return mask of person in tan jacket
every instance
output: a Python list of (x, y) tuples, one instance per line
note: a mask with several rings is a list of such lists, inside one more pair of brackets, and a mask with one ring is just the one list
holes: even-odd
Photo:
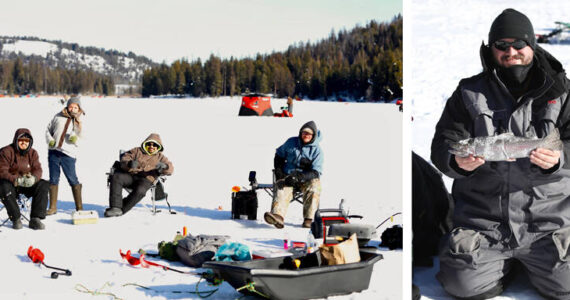
[[(113, 174), (110, 180), (110, 193), (109, 200), (110, 206), (105, 212), (105, 217), (115, 217), (120, 216), (126, 213), (138, 203), (143, 197), (160, 175), (171, 175), (173, 172), (173, 165), (163, 153), (164, 147), (159, 135), (153, 132), (142, 142), (141, 146), (132, 149), (122, 155), (120, 161), (120, 169)], [(132, 191), (126, 198), (122, 199), (122, 192), (123, 188), (130, 188)]]

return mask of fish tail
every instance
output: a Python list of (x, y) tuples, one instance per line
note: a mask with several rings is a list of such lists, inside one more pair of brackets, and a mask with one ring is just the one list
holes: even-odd
[(563, 144), (560, 138), (560, 134), (558, 128), (556, 128), (550, 132), (544, 139), (542, 144), (541, 147), (542, 148), (553, 150), (562, 150), (563, 148)]

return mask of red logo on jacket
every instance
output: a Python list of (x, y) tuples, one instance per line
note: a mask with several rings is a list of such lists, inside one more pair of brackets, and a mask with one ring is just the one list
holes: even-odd
[(554, 99), (553, 100), (549, 100), (548, 103), (549, 104), (556, 104), (557, 101)]

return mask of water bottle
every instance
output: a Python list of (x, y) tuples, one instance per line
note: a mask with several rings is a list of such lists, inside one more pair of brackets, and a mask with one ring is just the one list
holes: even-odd
[(289, 236), (288, 232), (286, 232), (284, 233), (283, 244), (283, 248), (286, 250), (290, 249), (289, 248)]
[(307, 253), (312, 253), (315, 251), (317, 244), (314, 236), (310, 230), (307, 237)]

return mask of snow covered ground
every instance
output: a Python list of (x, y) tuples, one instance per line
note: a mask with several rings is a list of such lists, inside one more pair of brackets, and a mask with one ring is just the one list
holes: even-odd
[[(77, 164), (79, 178), (83, 185), (84, 209), (97, 211), (101, 217), (97, 224), (72, 225), (70, 215), (74, 208), (71, 191), (62, 173), (57, 215), (47, 217), (45, 231), (30, 231), (25, 221), (23, 230), (16, 231), (9, 226), (0, 227), (0, 283), (0, 299), (114, 299), (110, 295), (97, 297), (76, 291), (80, 284), (90, 290), (113, 294), (122, 299), (148, 299), (197, 298), (196, 295), (170, 293), (175, 290), (194, 291), (199, 278), (158, 269), (143, 269), (130, 266), (119, 257), (119, 249), (136, 251), (140, 248), (153, 252), (160, 241), (169, 241), (186, 225), (190, 234), (224, 234), (255, 249), (282, 247), (282, 239), (287, 235), (293, 240), (305, 241), (309, 230), (301, 228), (302, 207), (292, 203), (284, 230), (278, 230), (261, 221), (230, 220), (231, 186), (248, 186), (247, 176), (250, 170), (256, 170), (260, 182), (270, 183), (274, 150), (289, 137), (297, 135), (300, 125), (313, 119), (322, 132), (322, 146), (325, 158), (321, 200), (321, 208), (336, 208), (341, 198), (347, 200), (352, 213), (365, 216), (360, 222), (376, 225), (394, 213), (402, 211), (402, 116), (395, 104), (294, 102), (294, 118), (250, 117), (237, 117), (240, 102), (239, 98), (195, 99), (97, 99), (83, 98), (85, 138), (82, 143)], [(108, 203), (108, 193), (105, 174), (121, 150), (137, 146), (152, 132), (158, 132), (163, 139), (166, 156), (175, 164), (174, 174), (166, 182), (170, 201), (177, 215), (168, 215), (165, 202), (161, 204), (162, 212), (153, 216), (148, 207), (140, 204), (123, 217), (107, 219), (101, 216)], [(0, 145), (10, 144), (17, 128), (28, 127), (34, 136), (34, 148), (38, 150), (44, 171), (43, 178), (48, 179), (47, 150), (44, 134), (47, 123), (63, 107), (57, 98), (43, 98), (30, 99), (0, 99)], [(402, 251), (383, 250), (384, 260), (376, 263), (368, 291), (333, 299), (402, 299)], [(38, 267), (27, 258), (26, 251), (31, 244), (45, 254), (45, 264), (71, 269), (72, 277), (49, 278), (51, 270)], [(240, 294), (225, 282), (212, 298), (217, 299), (239, 298)], [(258, 216), (269, 210), (271, 199), (260, 191)], [(402, 223), (400, 215), (380, 228), (379, 234), (389, 226)], [(181, 264), (157, 261), (182, 270), (194, 270)], [(157, 292), (123, 284), (135, 283), (163, 291)], [(273, 101), (274, 110), (285, 104), (283, 99)], [(200, 283), (199, 290), (210, 290), (210, 286)], [(379, 235), (370, 242), (378, 246)], [(140, 203), (149, 204), (150, 200), (146, 198)]]
[[(446, 101), (456, 87), (460, 79), (474, 75), (481, 71), (479, 48), (483, 40), (486, 44), (490, 26), (495, 17), (504, 9), (512, 7), (526, 14), (533, 24), (536, 33), (546, 33), (555, 27), (554, 21), (568, 21), (568, 11), (570, 11), (570, 2), (562, 0), (548, 1), (547, 5), (543, 2), (527, 0), (515, 1), (484, 1), (476, 0), (454, 1), (431, 0), (427, 1), (412, 0), (408, 10), (404, 14), (407, 23), (411, 28), (412, 37), (407, 37), (411, 42), (412, 53), (404, 58), (404, 65), (411, 65), (411, 74), (405, 74), (405, 91), (408, 105), (413, 121), (411, 125), (412, 136), (412, 149), (429, 162), (431, 140), (433, 136), (435, 127)], [(418, 284), (425, 299), (450, 299), (435, 279), (436, 268), (429, 269), (418, 268), (414, 270), (413, 282)], [(539, 297), (522, 275), (522, 278), (509, 287), (504, 294), (496, 299), (535, 299)], [(541, 46), (555, 56), (568, 71), (570, 67), (570, 48), (568, 44), (549, 45), (541, 44)], [(445, 178), (449, 189), (451, 182), (450, 178)]]

